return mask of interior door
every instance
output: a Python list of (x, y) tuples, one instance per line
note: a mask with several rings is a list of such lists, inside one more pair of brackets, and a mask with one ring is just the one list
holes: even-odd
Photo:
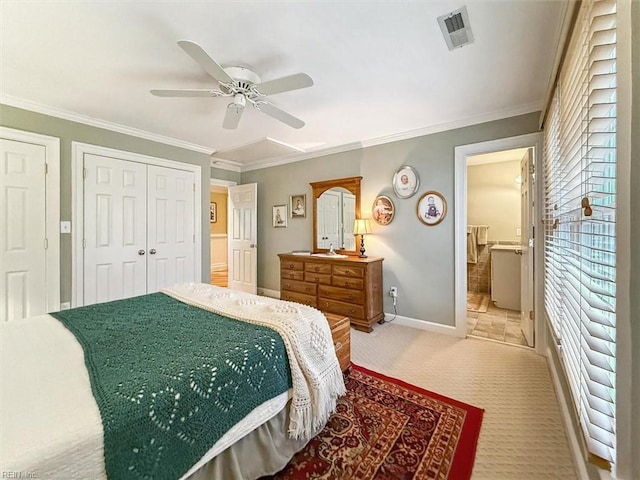
[(195, 247), (194, 224), (194, 173), (177, 169), (148, 165), (147, 173), (147, 293), (152, 293), (177, 283), (194, 280), (194, 251)]
[(343, 193), (343, 206), (342, 210), (343, 214), (343, 220), (342, 218), (344, 236), (341, 248), (348, 250), (356, 250), (355, 236), (353, 232), (355, 223), (355, 195), (348, 193)]
[(46, 263), (45, 239), (46, 235), (46, 219), (45, 172), (46, 150), (44, 146), (3, 139), (0, 142), (0, 196), (0, 224), (2, 228), (0, 235), (0, 321), (15, 320), (47, 312)]
[(229, 271), (228, 286), (232, 289), (253, 293), (257, 293), (257, 183), (248, 184), (229, 187), (228, 196), (228, 224), (229, 246), (228, 259)]
[(147, 194), (147, 168), (144, 164), (88, 154), (84, 158), (84, 280), (84, 305), (110, 301), (145, 294), (147, 289), (146, 257), (147, 239)]
[(341, 219), (340, 208), (342, 200), (341, 198), (342, 194), (331, 190), (327, 190), (318, 198), (317, 209), (319, 220), (317, 224), (317, 248), (330, 248), (331, 244), (336, 249), (341, 248), (342, 243), (341, 234)]
[(533, 212), (534, 204), (532, 195), (534, 178), (533, 169), (532, 149), (528, 149), (521, 161), (521, 263), (520, 267), (521, 281), (521, 328), (528, 345), (534, 347), (534, 328), (533, 287), (534, 283), (533, 254), (534, 237), (533, 220)]

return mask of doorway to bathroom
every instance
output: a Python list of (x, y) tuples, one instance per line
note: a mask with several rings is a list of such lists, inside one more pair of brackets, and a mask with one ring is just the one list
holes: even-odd
[(467, 158), (467, 333), (471, 336), (524, 346), (532, 346), (534, 340), (528, 317), (530, 309), (523, 305), (523, 298), (531, 288), (526, 283), (528, 279), (522, 277), (521, 267), (523, 252), (523, 244), (527, 242), (526, 232), (523, 239), (523, 222), (522, 213), (525, 209), (527, 181), (522, 179), (522, 163), (528, 164), (530, 149), (522, 148), (476, 155)]
[(536, 282), (534, 276), (534, 265), (537, 253), (534, 226), (539, 213), (535, 208), (538, 186), (535, 182), (535, 169), (540, 156), (540, 134), (533, 134), (471, 145), (456, 147), (456, 328), (460, 334), (520, 346), (539, 348), (542, 342), (536, 336), (540, 319), (536, 317), (535, 300)]

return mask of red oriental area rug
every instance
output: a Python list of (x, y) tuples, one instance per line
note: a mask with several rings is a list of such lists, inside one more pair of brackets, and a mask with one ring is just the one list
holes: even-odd
[(465, 480), (470, 479), (484, 410), (442, 396), (393, 378), (353, 365), (350, 374), (346, 378), (347, 394), (340, 399), (336, 410), (325, 427), (305, 448), (294, 457), (285, 469), (272, 478), (280, 480), (290, 479), (300, 480), (305, 479), (410, 480), (433, 479)]

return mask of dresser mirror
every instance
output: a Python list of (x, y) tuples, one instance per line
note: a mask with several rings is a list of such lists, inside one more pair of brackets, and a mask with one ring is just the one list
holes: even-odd
[(358, 239), (353, 235), (354, 222), (360, 215), (360, 185), (362, 177), (358, 176), (310, 183), (313, 190), (313, 249), (314, 253), (327, 252), (332, 248), (338, 253), (350, 255), (357, 255)]

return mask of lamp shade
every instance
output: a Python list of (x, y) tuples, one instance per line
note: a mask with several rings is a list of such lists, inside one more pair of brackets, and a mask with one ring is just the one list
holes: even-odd
[(368, 219), (356, 219), (354, 225), (354, 235), (363, 235), (370, 234), (371, 232), (370, 223)]

